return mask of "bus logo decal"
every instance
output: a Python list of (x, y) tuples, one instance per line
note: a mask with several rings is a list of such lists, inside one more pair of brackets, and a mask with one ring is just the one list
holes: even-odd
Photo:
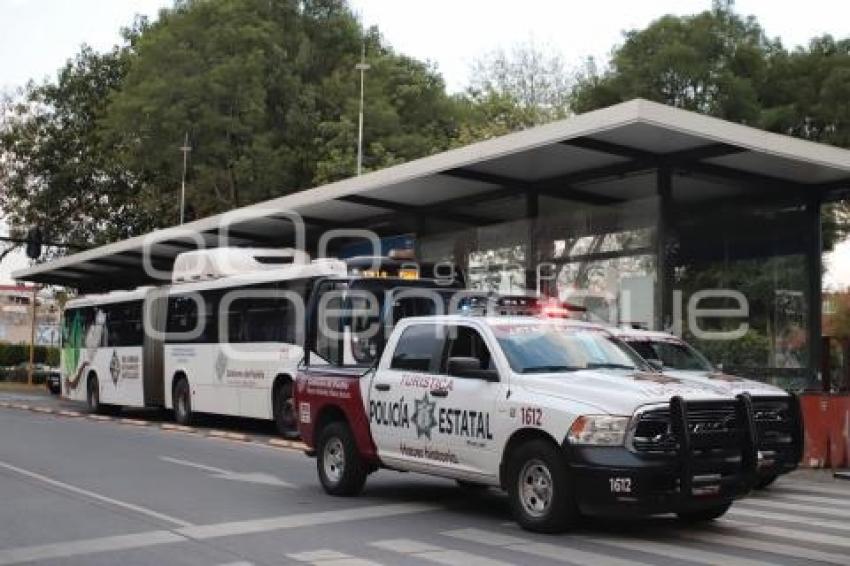
[(114, 349), (110, 362), (109, 369), (113, 383), (116, 387), (119, 380), (121, 372), (121, 363), (120, 359), (117, 354), (117, 350)]

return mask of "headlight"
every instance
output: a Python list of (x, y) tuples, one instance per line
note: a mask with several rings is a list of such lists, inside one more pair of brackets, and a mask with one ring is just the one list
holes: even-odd
[(576, 445), (615, 446), (623, 445), (630, 417), (622, 416), (594, 415), (585, 415), (577, 418), (571, 426), (567, 436), (569, 443)]

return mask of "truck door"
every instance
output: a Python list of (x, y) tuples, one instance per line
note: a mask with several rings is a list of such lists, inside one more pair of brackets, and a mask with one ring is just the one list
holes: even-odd
[(491, 348), (478, 330), (472, 326), (458, 325), (447, 335), (447, 343), (441, 363), (440, 378), (446, 380), (448, 389), (438, 411), (438, 433), (447, 438), (450, 451), (457, 456), (459, 470), (477, 475), (491, 476), (497, 472), (501, 455), (500, 450), (504, 445), (505, 425), (508, 416), (499, 412), (506, 406), (503, 402), (507, 384), (502, 382), (491, 353)]
[(434, 324), (415, 324), (404, 329), (392, 352), (392, 357), (387, 366), (383, 366), (376, 372), (370, 391), (368, 405), (369, 419), (373, 437), (381, 458), (386, 461), (395, 460), (405, 463), (405, 467), (429, 467), (441, 462), (435, 460), (441, 451), (447, 450), (446, 438), (437, 433), (437, 400), (429, 395), (439, 367), (444, 344), (442, 328)]

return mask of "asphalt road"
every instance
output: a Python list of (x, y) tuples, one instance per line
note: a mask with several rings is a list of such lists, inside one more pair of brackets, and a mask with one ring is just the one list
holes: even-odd
[(577, 532), (556, 537), (524, 533), (511, 522), (505, 497), (495, 491), (470, 495), (449, 482), (422, 476), (381, 471), (371, 476), (363, 496), (347, 499), (328, 497), (317, 485), (314, 461), (299, 452), (256, 443), (237, 442), (166, 430), (0, 407), (0, 565), (22, 563), (89, 565), (194, 564), (214, 565), (315, 564), (330, 566), (378, 564), (462, 564), (466, 566), (495, 566), (505, 564), (586, 564), (590, 565), (679, 564), (850, 564), (850, 482), (815, 481), (805, 474), (782, 479), (768, 492), (737, 503), (726, 517), (710, 526), (684, 527), (668, 517), (634, 522), (590, 521)]

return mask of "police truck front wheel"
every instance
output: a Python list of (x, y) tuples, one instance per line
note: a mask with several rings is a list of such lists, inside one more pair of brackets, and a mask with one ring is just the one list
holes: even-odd
[(509, 455), (507, 482), (510, 503), (515, 519), (522, 528), (535, 532), (550, 533), (562, 532), (572, 527), (578, 519), (579, 515), (569, 471), (564, 456), (556, 446), (539, 438), (523, 444)]
[(321, 430), (317, 444), (317, 469), (321, 484), (327, 493), (338, 496), (353, 496), (359, 494), (363, 489), (367, 476), (368, 470), (359, 453), (352, 434), (346, 423), (342, 422), (333, 422)]
[(180, 378), (174, 386), (173, 397), (174, 416), (177, 423), (185, 426), (190, 424), (192, 419), (191, 398), (191, 393), (188, 381), (184, 378)]

